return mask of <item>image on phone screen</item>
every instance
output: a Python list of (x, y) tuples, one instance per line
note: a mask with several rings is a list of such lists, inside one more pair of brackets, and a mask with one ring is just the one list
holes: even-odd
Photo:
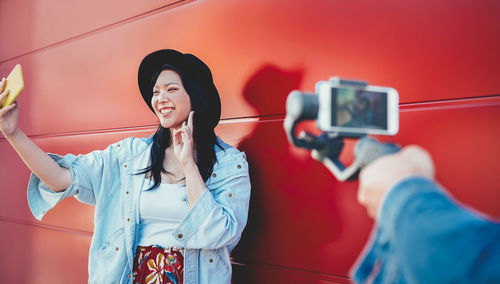
[(387, 129), (387, 94), (382, 92), (369, 91), (350, 88), (332, 88), (331, 93), (331, 109), (336, 111), (331, 111), (331, 120), (332, 126), (359, 128), (380, 129)]

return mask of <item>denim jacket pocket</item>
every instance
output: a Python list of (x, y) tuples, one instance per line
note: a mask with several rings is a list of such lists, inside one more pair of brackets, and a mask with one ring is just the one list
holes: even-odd
[(230, 265), (223, 260), (223, 259), (217, 251), (217, 250), (221, 250), (219, 249), (215, 250), (213, 249), (210, 249), (206, 250), (201, 250), (200, 255), (200, 257), (201, 261), (206, 263), (209, 268), (210, 266), (210, 271), (215, 271), (219, 272), (224, 271), (224, 273), (228, 273), (232, 270), (231, 269)]
[(113, 251), (119, 251), (120, 249), (124, 250), (123, 241), (120, 241), (120, 239), (123, 239), (124, 227), (118, 229), (105, 243), (101, 246), (97, 253), (99, 256), (108, 254)]

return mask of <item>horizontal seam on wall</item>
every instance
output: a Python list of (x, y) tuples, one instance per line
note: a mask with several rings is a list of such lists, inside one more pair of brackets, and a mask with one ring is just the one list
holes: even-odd
[(420, 104), (429, 103), (448, 102), (458, 102), (474, 100), (481, 99), (490, 99), (494, 98), (498, 99), (500, 98), (500, 94), (491, 94), (487, 95), (477, 96), (468, 97), (456, 98), (447, 99), (429, 100), (425, 101), (407, 102), (399, 104), (401, 105), (407, 105)]
[[(80, 131), (67, 132), (59, 133), (53, 133), (32, 135), (28, 135), (29, 138), (34, 139), (40, 139), (60, 137), (77, 136), (88, 135), (111, 134), (126, 132), (153, 131), (155, 131), (157, 127), (156, 123), (155, 125), (136, 126), (115, 128)], [(265, 116), (253, 116), (243, 117), (229, 118), (221, 119), (219, 125), (234, 124), (248, 123), (281, 121), (284, 119), (284, 115), (267, 115)], [(0, 142), (7, 140), (3, 137), (0, 137)]]
[(450, 99), (429, 101), (415, 102), (404, 103), (400, 104), (400, 112), (424, 111), (433, 110), (456, 109), (462, 108), (479, 107), (484, 107), (500, 105), (500, 95), (494, 94), (496, 95), (461, 98)]
[(304, 269), (293, 267), (270, 263), (255, 261), (247, 264), (239, 262), (232, 260), (232, 264), (243, 267), (249, 267), (257, 265), (261, 265), (265, 266), (274, 267), (278, 269), (298, 271), (306, 273), (311, 275), (311, 276), (315, 275), (314, 279), (318, 279), (332, 281), (332, 282), (339, 281), (345, 281), (345, 283), (351, 283), (348, 281), (352, 280), (349, 277), (336, 275)]
[(93, 232), (86, 231), (82, 230), (67, 228), (66, 227), (58, 226), (32, 222), (20, 219), (1, 216), (0, 217), (0, 221), (22, 225), (40, 228), (52, 230), (67, 233), (92, 237), (93, 233)]
[(51, 44), (29, 51), (25, 53), (8, 58), (4, 60), (0, 61), (0, 64), (23, 57), (29, 55), (38, 53), (73, 42), (74, 41), (85, 38), (92, 35), (105, 31), (130, 22), (150, 16), (172, 9), (188, 4), (197, 0), (181, 0), (150, 10), (134, 16), (129, 17), (107, 25), (100, 27), (84, 33), (73, 36)]

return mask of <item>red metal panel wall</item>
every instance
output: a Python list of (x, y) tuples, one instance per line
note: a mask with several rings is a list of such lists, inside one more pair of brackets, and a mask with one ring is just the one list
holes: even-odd
[[(392, 86), (399, 90), (401, 103), (401, 131), (396, 137), (385, 138), (403, 145), (416, 143), (428, 148), (436, 161), (438, 178), (462, 202), (491, 215), (500, 216), (498, 182), (495, 177), (499, 167), (500, 78), (500, 5), (498, 1), (420, 1), (416, 2), (386, 1), (217, 1), (71, 1), (71, 6), (59, 1), (22, 1), (0, 0), (0, 74), (5, 76), (17, 62), (23, 65), (26, 86), (19, 99), (21, 111), (20, 126), (46, 151), (58, 153), (83, 153), (102, 148), (124, 137), (149, 135), (154, 129), (155, 118), (143, 104), (138, 92), (135, 73), (144, 54), (160, 48), (173, 48), (197, 54), (211, 67), (222, 98), (223, 120), (217, 131), (221, 138), (247, 152), (251, 168), (253, 189), (249, 224), (235, 253), (235, 282), (274, 283), (326, 283), (347, 281), (347, 272), (367, 239), (372, 223), (356, 200), (356, 182), (338, 183), (323, 166), (310, 159), (308, 152), (289, 146), (282, 128), (286, 95), (293, 89), (313, 90), (315, 82), (335, 75), (366, 80), (373, 84)], [(35, 221), (27, 207), (25, 190), (29, 172), (4, 139), (0, 137), (0, 233), (0, 283), (57, 283), (86, 281), (87, 254), (93, 227), (93, 208), (68, 199), (47, 215), (43, 222)]]

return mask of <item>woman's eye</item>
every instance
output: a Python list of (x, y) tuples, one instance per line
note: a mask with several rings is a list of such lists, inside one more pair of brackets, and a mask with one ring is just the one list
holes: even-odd
[(173, 87), (171, 88), (170, 89), (169, 87), (168, 92), (172, 92), (177, 90), (177, 88)]
[(154, 96), (159, 94), (159, 91), (153, 91), (153, 96)]

